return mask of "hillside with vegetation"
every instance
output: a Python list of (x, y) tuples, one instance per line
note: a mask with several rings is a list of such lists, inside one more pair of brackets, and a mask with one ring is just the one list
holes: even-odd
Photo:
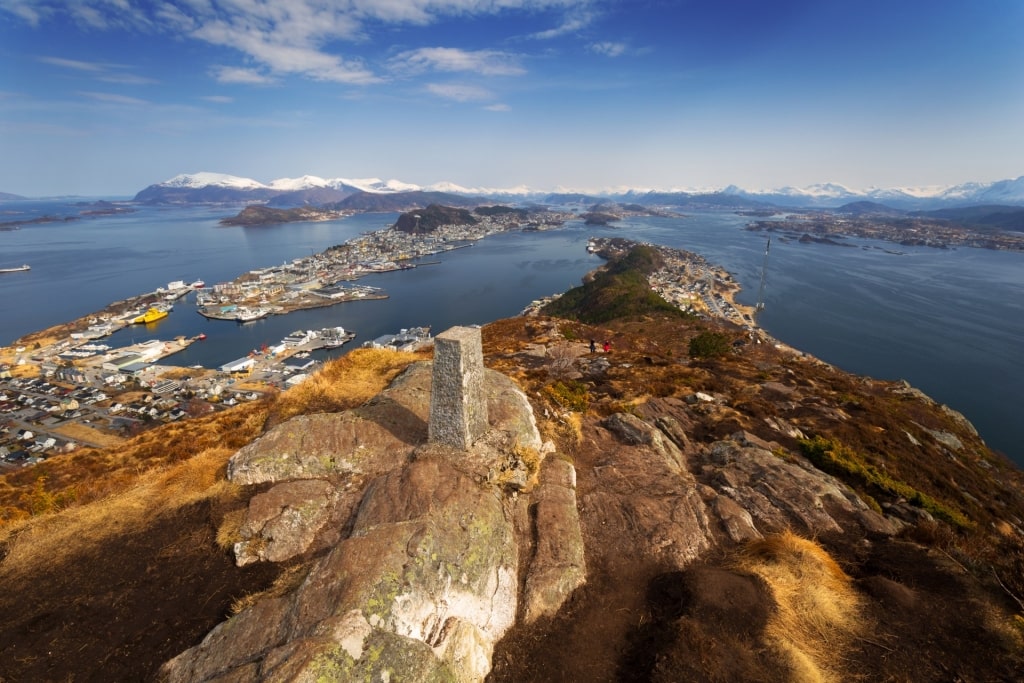
[[(0, 479), (0, 611), (0, 680), (300, 680), (356, 680), (389, 674), (392, 680), (461, 680), (460, 647), (485, 656), (489, 681), (1015, 681), (1024, 667), (1024, 483), (1020, 470), (988, 449), (964, 417), (905, 384), (852, 375), (781, 344), (752, 343), (740, 327), (683, 315), (651, 295), (645, 278), (658, 267), (658, 252), (642, 247), (624, 252), (537, 315), (496, 321), (482, 328), (485, 366), (523, 392), (545, 447), (488, 439), (484, 451), (449, 461), (426, 446), (425, 355), (356, 349), (296, 388), (221, 413), (161, 426), (108, 450), (80, 450)], [(275, 532), (251, 535), (251, 521), (288, 490), (316, 486), (337, 503), (328, 519), (289, 553), (276, 554), (282, 542), (304, 534), (298, 516), (276, 518)], [(476, 575), (488, 575), (490, 563), (512, 563), (511, 594), (491, 589), (493, 614), (450, 613)], [(260, 464), (283, 456), (321, 473), (261, 483), (239, 483), (239, 453)], [(323, 612), (348, 601), (360, 570), (387, 555), (403, 566), (368, 588), (359, 611)], [(492, 419), (511, 420), (506, 388), (490, 395)], [(435, 535), (444, 532), (471, 545), (451, 556)], [(441, 577), (443, 600), (417, 585)], [(590, 352), (590, 339), (609, 340), (611, 352)], [(366, 546), (373, 532), (392, 539), (387, 546)], [(255, 560), (236, 565), (240, 542)], [(487, 471), (482, 452), (502, 463)], [(479, 540), (502, 538), (501, 552)], [(401, 522), (383, 526), (381, 514)]]
[(339, 213), (311, 207), (302, 207), (286, 209), (273, 208), (263, 205), (249, 205), (243, 209), (235, 216), (222, 219), (219, 224), (230, 226), (252, 226), (269, 225), (305, 221), (315, 221), (341, 217)]
[(479, 221), (470, 210), (437, 204), (431, 204), (421, 209), (415, 209), (400, 215), (393, 226), (394, 230), (414, 234), (429, 234), (446, 225), (476, 225)]

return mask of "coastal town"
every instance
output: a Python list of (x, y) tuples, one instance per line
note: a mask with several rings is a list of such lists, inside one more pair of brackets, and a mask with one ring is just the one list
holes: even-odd
[[(36, 464), (81, 446), (100, 447), (112, 445), (154, 425), (179, 420), (260, 398), (265, 392), (289, 388), (306, 380), (318, 364), (309, 354), (317, 349), (342, 347), (356, 336), (342, 327), (296, 331), (283, 339), (215, 368), (175, 366), (173, 355), (203, 340), (204, 335), (144, 342), (116, 348), (102, 342), (120, 328), (157, 321), (193, 292), (198, 313), (209, 318), (244, 322), (266, 316), (352, 301), (387, 298), (384, 291), (354, 282), (364, 275), (432, 265), (431, 256), (472, 245), (476, 241), (507, 230), (554, 230), (574, 215), (541, 211), (523, 222), (522, 215), (509, 212), (486, 216), (474, 223), (441, 225), (429, 232), (403, 231), (392, 227), (370, 232), (311, 256), (248, 271), (231, 281), (208, 286), (201, 280), (171, 282), (150, 292), (110, 304), (106, 309), (72, 322), (23, 337), (10, 347), (0, 349), (0, 469)], [(649, 278), (653, 289), (686, 312), (725, 319), (754, 333), (753, 309), (735, 302), (739, 287), (730, 274), (690, 252), (658, 246), (666, 266)], [(410, 328), (364, 342), (364, 346), (414, 351), (432, 343), (429, 328)], [(605, 256), (624, 239), (591, 238), (587, 250)]]
[(753, 221), (746, 226), (748, 231), (781, 233), (784, 239), (851, 247), (855, 245), (840, 241), (848, 237), (885, 241), (904, 246), (924, 246), (942, 249), (965, 247), (1007, 251), (1024, 251), (1024, 231), (973, 228), (958, 222), (923, 217), (870, 214), (861, 216), (828, 212), (813, 212), (801, 214), (792, 214), (779, 218)]

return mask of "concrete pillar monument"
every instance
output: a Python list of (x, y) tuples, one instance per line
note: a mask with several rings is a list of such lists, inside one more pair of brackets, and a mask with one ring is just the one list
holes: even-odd
[(476, 439), (483, 435), (489, 427), (486, 395), (484, 387), (484, 371), (481, 332), (478, 327), (457, 327), (449, 329), (435, 337), (430, 413), (428, 431), (430, 442), (443, 444), (462, 450), (468, 450)]

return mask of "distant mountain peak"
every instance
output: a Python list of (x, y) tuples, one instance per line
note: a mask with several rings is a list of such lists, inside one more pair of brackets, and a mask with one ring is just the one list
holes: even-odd
[(298, 178), (283, 178), (272, 181), (268, 186), (273, 189), (277, 189), (285, 191), (291, 191), (330, 187), (330, 182), (317, 176), (308, 175), (304, 175)]
[(161, 203), (217, 203), (255, 201), (273, 201), (284, 205), (312, 205), (338, 201), (357, 192), (381, 195), (423, 192), (465, 196), (520, 199), (549, 197), (546, 201), (565, 201), (569, 197), (586, 197), (586, 201), (602, 199), (671, 203), (677, 201), (685, 203), (699, 196), (701, 205), (739, 206), (740, 199), (780, 206), (833, 208), (859, 201), (878, 202), (899, 210), (920, 210), (986, 204), (1024, 205), (1024, 176), (988, 183), (970, 182), (952, 186), (893, 187), (855, 190), (836, 182), (822, 182), (801, 187), (787, 186), (775, 189), (746, 190), (732, 183), (723, 189), (676, 189), (664, 190), (623, 186), (588, 189), (557, 187), (550, 193), (522, 185), (509, 188), (468, 187), (451, 182), (443, 182), (422, 186), (396, 179), (338, 177), (329, 179), (311, 175), (277, 179), (265, 184), (249, 178), (210, 172), (181, 174), (161, 183), (149, 186), (135, 197), (137, 201)]
[(166, 187), (183, 188), (200, 188), (212, 186), (219, 187), (229, 187), (242, 189), (251, 188), (262, 188), (267, 187), (255, 180), (221, 173), (206, 172), (180, 174), (159, 184)]

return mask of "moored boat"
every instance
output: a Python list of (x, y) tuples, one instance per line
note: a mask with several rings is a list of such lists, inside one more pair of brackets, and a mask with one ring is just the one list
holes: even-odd
[(142, 324), (146, 324), (154, 322), (168, 316), (168, 311), (155, 307), (151, 307), (144, 313), (133, 319), (133, 323)]
[(254, 308), (239, 307), (234, 318), (239, 322), (251, 322), (266, 317), (271, 313), (270, 309), (262, 307)]

